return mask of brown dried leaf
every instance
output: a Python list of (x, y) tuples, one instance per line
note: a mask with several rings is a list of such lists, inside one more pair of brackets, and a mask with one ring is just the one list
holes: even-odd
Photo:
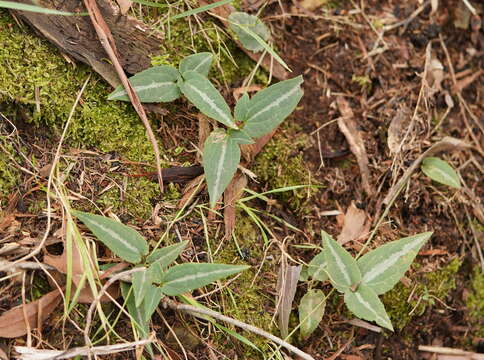
[(132, 1), (130, 0), (116, 0), (120, 9), (121, 14), (124, 15), (128, 12), (132, 5)]
[(357, 129), (357, 125), (355, 121), (353, 112), (347, 100), (342, 96), (338, 96), (336, 100), (339, 110), (342, 116), (338, 119), (338, 125), (341, 131), (345, 136), (350, 146), (350, 149), (357, 159), (361, 174), (362, 180), (362, 185), (367, 194), (372, 195), (373, 191), (370, 184), (370, 174), (368, 166), (369, 162), (363, 140), (360, 133)]
[[(120, 296), (120, 292), (119, 285), (118, 283), (113, 283), (107, 290), (109, 297), (106, 293), (101, 297), (100, 301), (105, 303), (106, 302), (110, 302), (112, 297), (114, 300)], [(78, 303), (91, 303), (93, 302), (95, 298), (89, 285), (87, 285), (80, 291), (78, 299), (77, 300)], [(98, 291), (100, 290), (99, 288)]]
[(205, 186), (204, 179), (204, 175), (200, 175), (188, 183), (185, 187), (183, 191), (183, 195), (181, 199), (179, 201), (177, 206), (180, 209), (189, 205), (195, 198), (197, 194), (203, 190)]
[[(15, 338), (25, 335), (27, 332), (26, 320), (32, 329), (38, 328), (49, 316), (61, 301), (60, 291), (57, 289), (48, 293), (37, 300), (24, 305), (17, 306), (6, 312), (0, 316), (0, 337), (9, 338)], [(28, 318), (24, 319), (24, 310)], [(37, 323), (39, 319), (41, 323)]]
[(337, 239), (340, 244), (342, 245), (350, 241), (356, 240), (368, 233), (369, 229), (370, 222), (367, 221), (367, 216), (365, 211), (357, 208), (353, 201), (348, 208), (346, 213), (344, 217), (344, 223), (343, 228), (340, 234)]
[[(75, 241), (73, 241), (72, 252), (72, 273), (73, 281), (77, 286), (84, 272), (84, 269), (81, 256), (77, 245)], [(44, 256), (44, 263), (51, 266), (55, 268), (60, 272), (66, 274), (67, 272), (67, 261), (68, 259), (66, 246), (64, 243), (64, 250), (61, 256), (57, 256), (49, 254)]]
[(410, 112), (407, 107), (403, 107), (398, 109), (396, 114), (391, 121), (388, 131), (387, 143), (389, 148), (392, 153), (395, 153), (399, 151), (402, 139), (403, 139), (405, 132), (407, 126), (410, 121)]
[(231, 237), (233, 232), (235, 228), (235, 223), (236, 213), (235, 204), (237, 200), (242, 196), (243, 190), (247, 185), (247, 178), (245, 174), (239, 172), (232, 180), (224, 192), (224, 206), (225, 204), (224, 213), (225, 237), (227, 239)]
[(255, 157), (263, 148), (276, 132), (277, 128), (276, 128), (269, 133), (257, 139), (256, 139), (254, 144), (242, 145), (240, 146), (241, 148), (242, 155), (246, 161), (250, 163)]
[(281, 268), (279, 269), (277, 285), (278, 298), (276, 310), (278, 317), (279, 328), (281, 332), (282, 338), (287, 337), (288, 333), (289, 317), (292, 309), (292, 305), (296, 291), (299, 278), (302, 267), (301, 265), (297, 266), (291, 266), (287, 265), (287, 261), (284, 255)]
[(315, 10), (320, 7), (326, 3), (327, 3), (327, 0), (302, 0), (300, 4), (300, 6), (301, 6), (306, 9), (311, 11)]

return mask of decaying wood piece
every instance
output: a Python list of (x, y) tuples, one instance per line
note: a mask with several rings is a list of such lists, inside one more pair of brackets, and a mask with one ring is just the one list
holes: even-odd
[[(89, 65), (109, 83), (114, 87), (121, 84), (113, 66), (106, 60), (107, 56), (99, 41), (89, 16), (60, 16), (21, 11), (12, 11), (15, 15), (29, 24), (39, 33), (63, 51), (73, 58)], [(113, 35), (114, 40), (119, 53), (119, 60), (124, 70), (131, 75), (146, 69), (150, 66), (150, 56), (160, 52), (160, 43), (164, 40), (154, 34), (141, 22), (131, 17), (122, 15), (118, 6), (110, 0), (97, 0), (97, 4)], [(63, 11), (74, 12), (87, 12), (81, 1), (65, 0), (40, 0), (38, 5)], [(31, 0), (14, 0), (20, 3), (32, 4)]]

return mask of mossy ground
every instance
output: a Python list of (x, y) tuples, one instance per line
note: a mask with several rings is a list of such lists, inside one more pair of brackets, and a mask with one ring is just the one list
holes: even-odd
[(440, 301), (446, 303), (446, 298), (456, 287), (456, 276), (462, 264), (460, 260), (456, 258), (440, 269), (436, 271), (424, 274), (413, 279), (411, 286), (405, 286), (400, 282), (390, 291), (383, 295), (382, 299), (389, 316), (395, 329), (402, 329), (410, 322), (413, 317), (422, 315), (428, 307), (433, 305)]

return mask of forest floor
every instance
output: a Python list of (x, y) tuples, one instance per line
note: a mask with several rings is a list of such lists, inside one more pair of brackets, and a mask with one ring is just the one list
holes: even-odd
[[(234, 237), (224, 238), (223, 215), (208, 210), (208, 194), (203, 189), (179, 216), (180, 200), (190, 191), (184, 183), (166, 185), (162, 195), (154, 178), (132, 176), (153, 171), (154, 157), (140, 121), (130, 106), (105, 100), (112, 88), (89, 67), (75, 62), (5, 10), (0, 12), (0, 265), (31, 253), (49, 228), (46, 245), (34, 259), (42, 264), (45, 255), (61, 255), (66, 230), (62, 203), (55, 194), (46, 202), (47, 180), (67, 118), (82, 85), (89, 78), (59, 152), (60, 166), (54, 180), (73, 208), (106, 214), (140, 230), (152, 245), (165, 235), (166, 244), (189, 239), (189, 245), (180, 262), (207, 261), (251, 265), (251, 269), (234, 280), (194, 291), (193, 296), (209, 308), (281, 336), (275, 313), (277, 302), (277, 280), (282, 264), (306, 264), (319, 252), (322, 230), (345, 243), (345, 248), (356, 255), (371, 235), (370, 248), (407, 236), (432, 230), (433, 235), (417, 256), (414, 264), (395, 288), (381, 297), (396, 331), (392, 332), (356, 322), (337, 292), (328, 297), (323, 321), (309, 338), (303, 340), (296, 331), (289, 341), (316, 359), (475, 359), (468, 353), (455, 358), (419, 350), (419, 346), (444, 347), (484, 353), (484, 290), (482, 245), (484, 240), (484, 81), (484, 50), (483, 3), (460, 0), (411, 1), (239, 0), (237, 8), (259, 16), (270, 28), (275, 49), (292, 71), (290, 77), (302, 75), (304, 95), (295, 112), (282, 124), (248, 169), (255, 174), (245, 187), (258, 193), (305, 184), (303, 188), (272, 193), (237, 205)], [(260, 348), (260, 352), (233, 338), (209, 322), (161, 308), (153, 316), (151, 325), (167, 359), (295, 359), (261, 337), (233, 328)], [(197, 110), (181, 99), (149, 117), (161, 147), (163, 167), (198, 165), (199, 128)], [(134, 4), (129, 12), (163, 37), (162, 54), (151, 59), (154, 64), (177, 63), (182, 55), (211, 48), (199, 34), (203, 29), (222, 28), (207, 12), (175, 21), (170, 38), (156, 17), (164, 11)], [(15, 345), (27, 345), (42, 349), (66, 349), (84, 345), (83, 331), (88, 304), (78, 304), (65, 322), (62, 305), (53, 310), (40, 329), (31, 329), (29, 336), (0, 340), (0, 354), (12, 354)], [(52, 282), (43, 271), (16, 267), (0, 273), (0, 315), (15, 306), (40, 298), (52, 289)], [(425, 151), (446, 137), (459, 139), (471, 146), (466, 150), (447, 149), (435, 155), (448, 162), (459, 174), (462, 186), (459, 190), (434, 182), (417, 167), (398, 196), (388, 203), (398, 181)], [(220, 63), (210, 75), (229, 104), (255, 65), (221, 29), (223, 41), (218, 46)], [(309, 286), (330, 293), (330, 283), (315, 283), (299, 281), (289, 322), (290, 331), (298, 325), (297, 305)], [(129, 318), (123, 314), (114, 323), (117, 334), (126, 341), (134, 341)], [(362, 165), (350, 140), (360, 136), (369, 161)], [(265, 87), (270, 73), (258, 69), (251, 85)], [(117, 262), (111, 252), (99, 245), (98, 258), (101, 263)], [(350, 117), (357, 127), (344, 134), (339, 119)], [(172, 15), (187, 9), (182, 1), (170, 3)], [(136, 358), (135, 350), (99, 358)], [(114, 305), (106, 302), (104, 309), (117, 315)], [(103, 330), (96, 317), (92, 328)], [(243, 66), (235, 68), (230, 57)]]

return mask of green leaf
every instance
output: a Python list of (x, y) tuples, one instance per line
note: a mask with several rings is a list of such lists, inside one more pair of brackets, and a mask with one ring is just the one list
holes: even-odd
[(232, 275), (249, 268), (249, 266), (241, 265), (212, 264), (210, 263), (188, 263), (186, 264), (176, 265), (167, 270), (164, 277), (164, 283), (161, 289), (165, 295), (172, 296), (182, 294), (209, 284), (215, 281)]
[[(131, 317), (131, 321), (133, 329), (135, 329), (139, 337), (144, 339), (148, 338), (149, 332), (149, 319), (145, 320), (142, 307), (136, 306), (135, 302), (135, 298), (133, 294), (132, 286), (124, 282), (121, 282), (121, 292), (124, 299), (126, 303), (127, 310)], [(146, 347), (147, 351), (151, 354), (153, 354), (153, 352), (151, 344), (147, 344)]]
[(14, 9), (16, 10), (32, 12), (54, 15), (70, 16), (79, 15), (87, 15), (84, 13), (79, 13), (65, 12), (53, 9), (41, 7), (40, 6), (25, 4), (9, 1), (0, 1), (0, 8)]
[(185, 57), (180, 63), (179, 68), (181, 75), (188, 71), (193, 71), (198, 73), (206, 77), (207, 77), (212, 63), (213, 57), (212, 53), (206, 52), (198, 53)]
[(442, 184), (459, 189), (461, 188), (460, 178), (456, 171), (446, 162), (436, 157), (428, 157), (423, 160), (421, 167), (422, 171), (430, 178), (435, 181)]
[(154, 251), (147, 257), (147, 262), (152, 263), (158, 262), (165, 268), (173, 263), (176, 259), (183, 251), (189, 242), (186, 240), (173, 245), (168, 246), (158, 249)]
[(164, 296), (160, 288), (150, 284), (150, 286), (145, 295), (143, 302), (143, 311), (142, 315), (145, 322), (149, 322), (152, 316), (159, 304), (161, 300)]
[(393, 327), (382, 303), (370, 287), (364, 284), (360, 284), (356, 292), (348, 291), (344, 295), (345, 302), (349, 310), (354, 313), (358, 317), (370, 321), (374, 321), (379, 325), (393, 331)]
[(326, 263), (324, 251), (317, 255), (309, 262), (308, 267), (308, 275), (315, 280), (324, 281), (328, 280), (328, 276), (326, 270)]
[(247, 93), (244, 93), (238, 100), (235, 106), (234, 115), (235, 115), (235, 119), (240, 122), (245, 122), (247, 118), (247, 113), (249, 109), (250, 101), (250, 99)]
[[(176, 82), (180, 75), (178, 71), (173, 67), (165, 65), (150, 68), (135, 75), (128, 80), (137, 94), (141, 102), (146, 103), (169, 102), (177, 99), (180, 95), (180, 91)], [(108, 96), (108, 100), (130, 101), (126, 91), (123, 85), (120, 85)]]
[(216, 2), (203, 6), (183, 12), (177, 15), (172, 17), (171, 19), (177, 19), (197, 14), (211, 9), (217, 7), (227, 4), (232, 2), (234, 0), (221, 0)]
[(203, 165), (210, 198), (210, 204), (212, 209), (230, 182), (237, 169), (240, 159), (240, 149), (238, 144), (234, 141), (221, 129), (217, 129), (211, 133), (205, 142), (203, 156)]
[(324, 242), (324, 256), (325, 256), (327, 272), (331, 282), (336, 289), (341, 292), (345, 292), (358, 284), (361, 280), (361, 274), (356, 261), (340, 244), (330, 237), (325, 237)]
[(270, 32), (267, 26), (256, 16), (248, 14), (244, 12), (234, 12), (230, 14), (229, 18), (230, 27), (235, 33), (244, 47), (249, 50), (256, 52), (262, 51), (264, 48), (260, 43), (253, 35), (254, 34), (260, 37), (263, 41), (267, 41), (270, 36)]
[(321, 321), (324, 314), (326, 301), (326, 297), (324, 293), (320, 290), (309, 290), (302, 298), (298, 309), (299, 313), (300, 330), (302, 338), (306, 338), (310, 336), (317, 327)]
[(362, 275), (362, 282), (372, 289), (376, 294), (380, 295), (392, 289), (395, 285), (404, 275), (417, 255), (419, 250), (432, 235), (432, 232), (426, 232), (388, 243), (369, 252), (357, 260), (357, 263)]
[(250, 101), (245, 124), (243, 128), (251, 137), (256, 138), (260, 137), (270, 132), (276, 127), (288, 116), (293, 112), (300, 100), (303, 94), (300, 86), (303, 81), (302, 76), (280, 82), (258, 92)]
[(79, 211), (72, 211), (73, 215), (75, 216), (87, 226), (96, 237), (108, 247), (111, 251), (124, 260), (135, 264), (140, 262), (142, 257), (148, 253), (148, 245), (145, 239), (135, 230), (119, 222), (107, 217), (92, 214)]
[(135, 303), (138, 308), (142, 303), (148, 290), (150, 289), (152, 281), (150, 271), (144, 270), (145, 271), (136, 272), (132, 274), (132, 282), (135, 299)]
[(233, 141), (238, 144), (253, 144), (254, 140), (243, 130), (234, 130), (230, 129), (228, 133), (232, 141)]
[(209, 80), (205, 77), (193, 71), (188, 71), (183, 74), (185, 80), (179, 84), (181, 90), (191, 103), (192, 103), (205, 115), (216, 120), (225, 125), (231, 128), (238, 129), (232, 117), (230, 109), (222, 96)]

